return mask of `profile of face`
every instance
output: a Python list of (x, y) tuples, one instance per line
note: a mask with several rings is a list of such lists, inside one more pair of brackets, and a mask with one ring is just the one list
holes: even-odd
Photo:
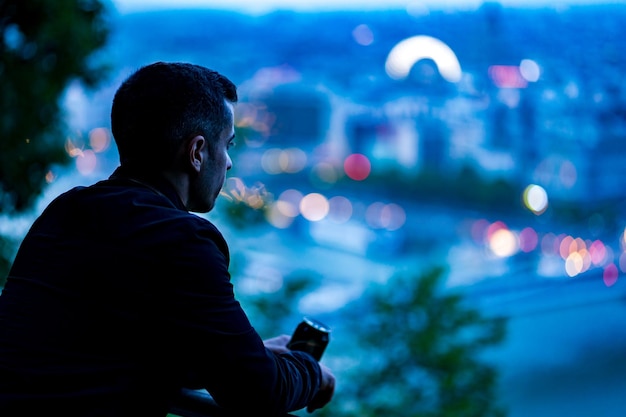
[(234, 114), (233, 105), (226, 101), (227, 110), (230, 116), (228, 125), (220, 132), (219, 137), (214, 139), (208, 138), (204, 142), (201, 151), (203, 155), (202, 162), (197, 176), (191, 180), (189, 200), (187, 209), (194, 212), (205, 213), (213, 209), (224, 184), (227, 172), (232, 166), (232, 161), (228, 152), (234, 141)]

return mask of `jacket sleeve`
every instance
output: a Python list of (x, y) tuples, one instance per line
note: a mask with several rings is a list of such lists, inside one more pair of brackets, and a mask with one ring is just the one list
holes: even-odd
[(176, 272), (171, 287), (166, 293), (169, 327), (174, 336), (169, 340), (176, 340), (182, 363), (178, 366), (191, 372), (195, 383), (207, 389), (219, 405), (237, 411), (250, 411), (258, 415), (281, 415), (305, 407), (315, 395), (321, 383), (321, 371), (319, 365), (312, 356), (301, 352), (293, 352), (277, 355), (267, 349), (235, 297), (228, 270), (228, 249), (222, 235), (210, 223), (205, 227), (197, 229), (190, 240), (189, 236), (175, 248)]

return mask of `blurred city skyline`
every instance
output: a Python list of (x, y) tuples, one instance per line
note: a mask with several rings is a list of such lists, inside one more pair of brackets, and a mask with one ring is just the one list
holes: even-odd
[[(469, 284), (521, 268), (546, 278), (584, 275), (592, 268), (609, 268), (599, 281), (600, 287), (615, 287), (618, 267), (626, 274), (626, 254), (621, 246), (623, 227), (621, 206), (613, 203), (622, 197), (621, 159), (626, 149), (621, 145), (620, 100), (612, 96), (623, 63), (612, 41), (622, 37), (617, 26), (621, 14), (581, 9), (566, 15), (550, 11), (514, 11), (485, 6), (479, 13), (436, 14), (415, 19), (402, 10), (383, 14), (340, 13), (314, 17), (306, 14), (280, 14), (260, 18), (210, 11), (173, 11), (122, 16), (117, 25), (110, 60), (118, 64), (113, 81), (93, 96), (76, 86), (69, 90), (66, 103), (74, 130), (90, 133), (68, 141), (68, 152), (76, 159), (74, 180), (88, 182), (107, 174), (117, 163), (108, 129), (110, 98), (122, 75), (151, 60), (184, 60), (218, 67), (240, 85), (241, 99), (237, 109), (240, 144), (225, 192), (256, 209), (266, 207), (267, 224), (310, 243), (340, 249), (368, 259), (372, 253), (418, 258), (414, 250), (429, 235), (428, 248), (440, 241), (455, 265), (483, 260), (479, 267), (451, 271), (450, 282)], [(589, 216), (593, 202), (599, 206), (590, 218), (571, 225), (555, 208), (559, 198)], [(608, 45), (589, 59), (579, 53), (600, 42)], [(469, 238), (473, 241), (462, 255), (447, 247)], [(439, 222), (434, 222), (432, 203), (440, 205), (435, 212), (448, 214)], [(559, 17), (561, 37), (546, 22)], [(509, 181), (509, 188), (488, 188), (496, 180)], [(424, 171), (441, 173), (434, 177), (418, 177)], [(583, 19), (590, 21), (583, 28), (576, 24)], [(568, 247), (554, 256), (561, 244)], [(489, 273), (486, 265), (497, 266)], [(146, 45), (160, 45), (157, 51)]]
[(560, 8), (575, 5), (591, 5), (622, 4), (624, 0), (497, 0), (493, 1), (477, 0), (366, 0), (231, 0), (227, 2), (219, 0), (109, 0), (120, 13), (127, 13), (154, 10), (195, 8), (209, 8), (234, 11), (251, 14), (262, 14), (277, 10), (291, 10), (301, 12), (311, 11), (352, 10), (359, 11), (376, 10), (407, 9), (417, 13), (428, 13), (429, 9), (438, 10), (446, 9), (455, 10), (474, 10), (486, 3), (500, 4), (509, 7), (521, 7), (525, 8), (540, 7)]

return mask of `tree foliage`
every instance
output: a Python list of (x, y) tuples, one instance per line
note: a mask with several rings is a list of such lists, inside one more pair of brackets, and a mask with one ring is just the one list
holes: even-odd
[(484, 317), (476, 310), (466, 305), (462, 295), (441, 289), (442, 269), (434, 269), (421, 276), (395, 277), (385, 284), (372, 287), (361, 298), (342, 310), (343, 329), (350, 331), (351, 346), (347, 343), (342, 347), (347, 350), (346, 359), (351, 365), (340, 373), (341, 381), (337, 401), (317, 413), (322, 416), (345, 417), (349, 416), (424, 417), (498, 417), (506, 415), (496, 399), (497, 371), (485, 358), (485, 352), (504, 340), (506, 327), (505, 319)]
[(105, 44), (109, 33), (106, 18), (106, 8), (100, 0), (0, 0), (0, 53), (2, 57), (0, 64), (0, 159), (0, 213), (27, 210), (46, 185), (46, 174), (52, 165), (67, 162), (68, 157), (64, 149), (65, 133), (59, 99), (70, 81), (76, 79), (89, 86), (94, 86), (104, 74), (106, 67), (93, 61), (93, 54)]
[[(371, 285), (361, 297), (332, 313), (325, 313), (333, 330), (327, 352), (322, 360), (331, 366), (338, 380), (338, 386), (335, 398), (328, 406), (314, 413), (321, 417), (505, 417), (506, 412), (496, 398), (498, 370), (488, 360), (488, 350), (497, 347), (506, 338), (506, 322), (504, 318), (483, 316), (478, 310), (468, 305), (462, 293), (443, 288), (444, 268), (435, 268), (422, 274), (392, 277), (387, 283)], [(265, 337), (274, 335), (292, 324), (285, 321), (294, 319), (299, 298), (312, 288), (316, 279), (301, 275), (285, 278), (285, 285), (275, 294), (244, 297), (244, 306), (253, 318), (253, 322)], [(302, 416), (309, 414), (303, 410), (293, 413)]]
[[(104, 62), (96, 62), (96, 52), (105, 45), (109, 34), (107, 17), (108, 9), (101, 0), (0, 0), (0, 214), (15, 214), (29, 209), (48, 183), (47, 175), (51, 167), (69, 162), (69, 158), (64, 148), (67, 133), (60, 100), (69, 82), (76, 80), (89, 87), (96, 86), (109, 69)], [(0, 236), (0, 287), (10, 264), (16, 242), (5, 236)]]

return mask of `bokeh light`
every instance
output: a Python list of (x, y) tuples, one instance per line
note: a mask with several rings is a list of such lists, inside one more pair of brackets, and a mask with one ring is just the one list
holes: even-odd
[(339, 175), (335, 166), (327, 162), (320, 162), (315, 164), (311, 170), (311, 175), (316, 178), (327, 184), (333, 184), (337, 182)]
[(366, 222), (370, 227), (375, 229), (379, 229), (383, 227), (381, 221), (381, 214), (382, 210), (385, 205), (381, 202), (376, 202), (369, 205), (366, 210), (365, 214), (365, 218)]
[(596, 240), (590, 245), (589, 250), (590, 255), (592, 263), (596, 266), (600, 266), (604, 264), (607, 258), (607, 251), (606, 247), (602, 241)]
[(89, 133), (89, 144), (94, 152), (99, 153), (106, 151), (110, 147), (111, 141), (111, 136), (109, 130), (102, 127), (92, 129)]
[(523, 78), (529, 82), (535, 82), (539, 80), (541, 73), (540, 67), (534, 60), (528, 59), (523, 59), (520, 64), (519, 69), (520, 73)]
[(519, 247), (521, 251), (527, 253), (533, 251), (537, 246), (539, 241), (537, 232), (531, 227), (526, 227), (520, 231), (519, 236)]
[(352, 216), (353, 210), (352, 204), (348, 198), (341, 196), (336, 196), (329, 199), (329, 209), (328, 218), (333, 221), (337, 223), (344, 223), (348, 221)]
[(603, 273), (603, 278), (604, 284), (608, 287), (615, 285), (618, 279), (619, 272), (615, 264), (611, 263), (604, 268)]
[(360, 181), (366, 179), (369, 175), (371, 171), (371, 164), (369, 160), (365, 155), (356, 153), (354, 154), (348, 155), (344, 161), (344, 170), (347, 176), (353, 180)]
[(93, 150), (87, 149), (82, 152), (76, 157), (75, 162), (77, 171), (81, 174), (86, 176), (92, 174), (96, 169), (98, 161), (96, 155)]
[(55, 181), (57, 177), (55, 173), (54, 172), (49, 170), (46, 174), (45, 177), (45, 181), (49, 184), (50, 184)]
[(494, 254), (499, 257), (509, 257), (516, 253), (518, 249), (518, 245), (516, 237), (514, 233), (507, 229), (500, 229), (493, 234), (489, 240), (489, 247)]
[(489, 221), (485, 219), (480, 219), (472, 223), (470, 232), (472, 238), (475, 243), (480, 244), (486, 243), (485, 242), (486, 235), (488, 228), (490, 225)]
[(569, 189), (573, 187), (576, 183), (578, 174), (575, 166), (570, 160), (566, 160), (562, 162), (562, 163), (559, 169), (559, 179), (564, 188)]
[(543, 214), (546, 210), (548, 206), (548, 196), (546, 190), (542, 187), (538, 185), (532, 184), (525, 188), (523, 195), (523, 201), (525, 206), (534, 213), (538, 215)]
[(283, 149), (273, 148), (265, 151), (262, 156), (261, 163), (262, 167), (266, 173), (270, 174), (291, 173), (296, 173), (302, 170), (307, 165), (307, 157), (305, 152), (298, 148), (293, 148)]
[(560, 240), (559, 246), (559, 250), (558, 252), (563, 259), (567, 259), (571, 253), (577, 250), (576, 246), (576, 242), (572, 236), (566, 236)]
[(513, 256), (519, 249), (519, 244), (517, 236), (508, 228), (504, 222), (498, 221), (493, 223), (488, 227), (486, 237), (488, 246), (492, 253), (501, 258)]
[(282, 170), (286, 173), (296, 173), (302, 170), (306, 166), (307, 162), (307, 156), (305, 152), (301, 149), (297, 148), (289, 148), (282, 151), (279, 160)]
[(272, 148), (265, 151), (262, 156), (261, 161), (261, 165), (264, 171), (269, 174), (278, 174), (282, 172), (280, 162), (281, 150), (276, 148)]
[(327, 215), (329, 211), (329, 203), (327, 199), (322, 195), (318, 193), (311, 193), (306, 195), (301, 199), (300, 204), (300, 212), (304, 218), (310, 221), (318, 221), (324, 219)]
[(300, 204), (303, 198), (303, 194), (299, 191), (294, 189), (289, 189), (282, 192), (279, 197), (276, 203), (276, 207), (282, 215), (289, 217), (297, 217), (300, 213)]
[(294, 217), (285, 215), (281, 210), (277, 201), (269, 206), (265, 212), (265, 218), (268, 223), (276, 228), (281, 229), (285, 229), (289, 227), (294, 221)]
[(406, 220), (406, 215), (404, 209), (398, 205), (393, 203), (387, 204), (380, 202), (375, 202), (368, 206), (365, 213), (365, 219), (367, 224), (374, 229), (385, 229), (391, 231), (397, 230), (403, 226)]
[(545, 234), (541, 240), (541, 250), (544, 255), (558, 255), (558, 246), (560, 242), (559, 238), (554, 233), (550, 232)]
[(583, 271), (585, 266), (585, 260), (583, 256), (578, 252), (573, 252), (566, 258), (565, 263), (565, 269), (568, 276), (573, 277), (577, 275)]
[(399, 205), (394, 203), (384, 205), (381, 215), (381, 223), (386, 229), (390, 231), (394, 231), (399, 229), (405, 224), (406, 220), (406, 213), (404, 209)]
[(374, 41), (374, 35), (372, 31), (367, 24), (360, 24), (352, 31), (352, 35), (355, 41), (359, 44), (365, 46), (371, 45)]
[(528, 83), (526, 79), (521, 75), (519, 66), (507, 65), (491, 65), (488, 69), (488, 75), (496, 87), (504, 89), (515, 89), (526, 88)]
[[(565, 262), (565, 271), (568, 276), (573, 277), (583, 273), (594, 267), (604, 267), (609, 263), (613, 262), (614, 256), (612, 249), (600, 240), (585, 240), (580, 237), (575, 237), (563, 234), (556, 236), (552, 234), (547, 234), (542, 243), (542, 248), (545, 254), (555, 254), (562, 258)], [(623, 260), (620, 257), (619, 262), (621, 269)]]

